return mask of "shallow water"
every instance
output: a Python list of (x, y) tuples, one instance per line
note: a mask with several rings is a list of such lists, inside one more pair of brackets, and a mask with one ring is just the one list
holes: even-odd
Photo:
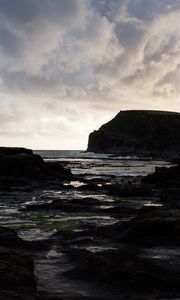
[[(110, 196), (102, 191), (74, 190), (68, 189), (68, 184), (76, 188), (84, 185), (83, 179), (86, 178), (86, 180), (97, 179), (104, 180), (103, 184), (110, 185), (122, 178), (128, 176), (144, 176), (155, 171), (156, 166), (170, 166), (169, 162), (162, 161), (142, 160), (132, 157), (112, 157), (106, 154), (100, 154), (88, 153), (80, 151), (33, 151), (38, 154), (41, 154), (43, 158), (62, 162), (62, 163), (71, 168), (73, 174), (80, 176), (79, 180), (63, 183), (67, 189), (62, 190), (52, 189), (37, 190), (32, 192), (21, 190), (13, 191), (11, 194), (7, 193), (0, 195), (0, 225), (11, 227), (18, 230), (20, 236), (28, 240), (38, 239), (43, 239), (50, 236), (55, 231), (61, 229), (67, 229), (80, 223), (96, 222), (100, 225), (105, 225), (113, 219), (112, 216), (108, 216), (106, 211), (116, 205), (118, 200), (117, 197)], [(37, 204), (50, 203), (55, 200), (57, 201), (83, 199), (87, 197), (97, 199), (101, 204), (100, 208), (106, 212), (99, 215), (93, 212), (89, 212), (78, 215), (77, 213), (66, 213), (42, 210), (35, 212), (27, 212), (18, 210), (33, 204)], [(136, 202), (135, 199), (121, 199), (122, 205), (129, 207), (133, 207), (140, 208), (144, 206), (161, 205), (161, 204), (152, 203), (151, 199), (140, 199), (138, 198)]]
[(40, 154), (44, 159), (54, 161), (59, 161), (69, 166), (75, 175), (86, 175), (94, 177), (100, 176), (101, 177), (113, 176), (117, 177), (128, 176), (145, 176), (148, 174), (153, 173), (156, 167), (166, 166), (170, 166), (170, 163), (163, 161), (159, 160), (143, 159), (145, 158), (140, 159), (136, 157), (122, 157), (120, 156), (116, 157), (109, 154), (97, 154), (88, 152), (78, 151), (34, 151), (35, 154)]

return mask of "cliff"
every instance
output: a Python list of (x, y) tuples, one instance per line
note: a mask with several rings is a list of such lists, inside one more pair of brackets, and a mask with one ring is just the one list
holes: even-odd
[(137, 154), (141, 155), (156, 154), (175, 154), (180, 153), (180, 113), (160, 111), (151, 111), (136, 110), (132, 111), (121, 111), (109, 122), (100, 127), (100, 129), (91, 133), (89, 137), (88, 147), (87, 151), (94, 152), (116, 153), (123, 154)]

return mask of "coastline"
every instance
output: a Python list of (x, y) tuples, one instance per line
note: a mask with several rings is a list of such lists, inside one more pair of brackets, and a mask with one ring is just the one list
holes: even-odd
[[(0, 202), (10, 207), (11, 211), (2, 209), (0, 214), (1, 232), (0, 236), (1, 244), (0, 250), (1, 252), (0, 269), (5, 263), (11, 266), (16, 277), (19, 272), (23, 275), (9, 281), (6, 275), (9, 271), (5, 268), (4, 273), (6, 280), (0, 287), (0, 295), (4, 300), (24, 297), (36, 300), (45, 299), (115, 299), (131, 297), (131, 299), (140, 299), (156, 297), (169, 299), (169, 294), (173, 293), (176, 297), (180, 296), (178, 281), (179, 273), (177, 266), (180, 250), (178, 225), (180, 214), (178, 203), (180, 192), (178, 184), (180, 176), (179, 167), (157, 169), (155, 175), (142, 176), (121, 176), (113, 175), (114, 167), (120, 163), (121, 170), (134, 169), (152, 167), (153, 160), (145, 160), (141, 165), (141, 159), (128, 161), (116, 159), (84, 158), (73, 158), (70, 154), (65, 163), (66, 167), (72, 165), (72, 173), (76, 168), (81, 172), (67, 178), (58, 175), (42, 179), (42, 177), (33, 178), (31, 169), (31, 177), (21, 179), (17, 185), (17, 175), (13, 185), (12, 176), (7, 187), (1, 181)], [(93, 176), (82, 172), (87, 169), (96, 170)], [(64, 166), (63, 157), (57, 163)], [(154, 255), (158, 255), (159, 250), (161, 254), (158, 259), (154, 259)], [(154, 169), (158, 161), (154, 160)], [(24, 263), (27, 269), (21, 269)], [(4, 257), (3, 251), (9, 254)], [(85, 290), (86, 296), (81, 295)], [(7, 284), (12, 287), (7, 289)], [(173, 248), (173, 253), (169, 250)], [(16, 281), (16, 286), (12, 284)], [(168, 256), (165, 260), (164, 255)]]

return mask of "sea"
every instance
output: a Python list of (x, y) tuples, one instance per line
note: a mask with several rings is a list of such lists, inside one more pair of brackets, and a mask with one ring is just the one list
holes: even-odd
[(109, 154), (88, 152), (80, 150), (34, 150), (34, 153), (42, 156), (45, 160), (50, 161), (58, 161), (65, 165), (69, 167), (74, 175), (85, 175), (89, 177), (87, 178), (100, 176), (102, 177), (113, 176), (117, 177), (128, 176), (145, 176), (154, 172), (156, 167), (166, 166), (170, 166), (172, 164), (166, 161), (160, 160), (154, 160), (151, 158), (141, 158), (134, 156), (120, 156)]
[[(42, 156), (45, 161), (58, 161), (67, 168), (69, 168), (76, 179), (72, 181), (63, 183), (64, 189), (59, 188), (47, 187), (40, 189), (32, 188), (31, 184), (25, 187), (15, 188), (10, 192), (0, 194), (0, 226), (4, 226), (15, 229), (22, 238), (28, 240), (36, 240), (43, 239), (49, 235), (67, 222), (94, 222), (101, 224), (108, 224), (115, 221), (111, 216), (107, 216), (107, 212), (103, 215), (91, 214), (88, 212), (85, 214), (61, 213), (61, 211), (51, 212), (51, 210), (45, 211), (37, 211), (29, 212), (26, 208), (31, 205), (39, 205), (49, 203), (55, 201), (63, 201), (67, 199), (75, 200), (90, 197), (99, 200), (103, 207), (106, 203), (106, 209), (110, 206), (115, 205), (117, 199), (109, 196), (106, 192), (102, 191), (78, 189), (87, 182), (96, 182), (101, 181), (108, 185), (119, 184), (125, 178), (135, 178), (145, 176), (154, 172), (156, 167), (171, 166), (171, 163), (166, 161), (126, 156), (128, 157), (110, 155), (112, 154), (98, 154), (84, 151), (70, 150), (35, 150), (34, 153)], [(145, 204), (143, 199), (138, 201), (139, 206), (150, 205), (149, 198)], [(129, 205), (137, 205), (131, 202)]]

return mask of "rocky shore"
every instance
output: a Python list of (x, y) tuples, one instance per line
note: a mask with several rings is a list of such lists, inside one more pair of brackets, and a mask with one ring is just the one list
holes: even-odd
[[(180, 167), (158, 168), (155, 173), (146, 177), (132, 177), (128, 176), (118, 181), (113, 177), (90, 179), (84, 175), (80, 177), (72, 176), (71, 172), (59, 163), (51, 163), (43, 161), (41, 157), (33, 154), (31, 150), (21, 149), (2, 149), (0, 151), (0, 173), (1, 181), (0, 198), (1, 202), (11, 200), (19, 203), (18, 213), (22, 218), (31, 217), (36, 225), (33, 230), (43, 229), (48, 234), (42, 239), (23, 239), (18, 229), (11, 230), (6, 226), (0, 226), (0, 272), (1, 276), (0, 289), (0, 299), (7, 300), (25, 299), (30, 300), (90, 299), (94, 300), (143, 299), (149, 300), (156, 299), (180, 299), (180, 265), (179, 261), (180, 251), (179, 235), (180, 231), (180, 208), (179, 203), (180, 189), (179, 185), (180, 175)], [(33, 202), (34, 196), (41, 197), (39, 203)], [(58, 219), (58, 214), (64, 217), (64, 221)], [(46, 193), (43, 197), (42, 190), (46, 189)], [(76, 186), (77, 181), (82, 183)], [(51, 193), (52, 189), (55, 197)], [(29, 223), (29, 227), (33, 225)]]
[[(8, 194), (9, 198), (14, 197), (14, 192), (17, 188), (18, 194), (28, 189), (29, 191), (41, 188), (45, 186), (53, 186), (57, 180), (61, 184), (63, 180), (69, 180), (73, 177), (71, 172), (68, 168), (64, 168), (60, 163), (46, 162), (38, 155), (33, 154), (33, 150), (22, 148), (16, 148), (0, 147), (0, 200)], [(34, 250), (31, 244), (21, 239), (14, 230), (4, 227), (0, 227), (0, 299), (7, 300), (17, 299), (21, 300), (48, 299), (44, 295), (40, 295), (37, 290), (36, 285), (36, 279), (34, 273), (33, 251)], [(37, 244), (37, 252), (39, 246)]]

